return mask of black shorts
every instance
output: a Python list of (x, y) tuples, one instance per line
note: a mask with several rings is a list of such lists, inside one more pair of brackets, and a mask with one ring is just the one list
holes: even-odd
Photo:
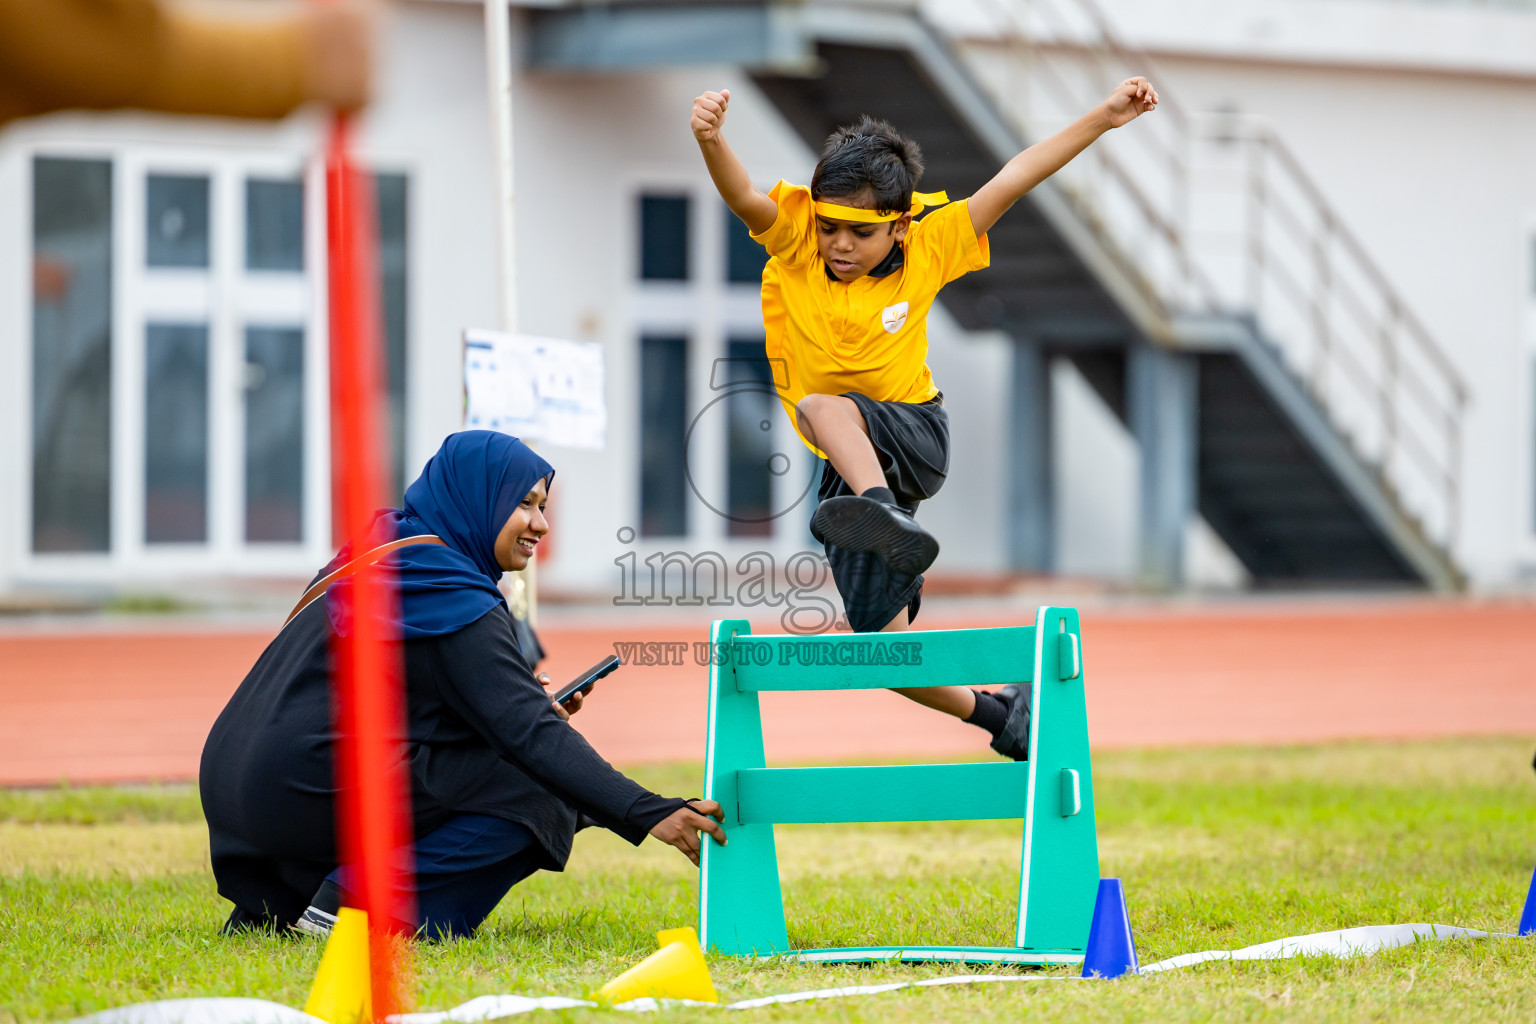
[[(926, 403), (879, 402), (857, 393), (845, 393), (859, 408), (889, 487), (901, 507), (914, 514), (920, 502), (935, 495), (946, 480), (949, 458), (949, 425), (941, 394)], [(858, 633), (879, 631), (906, 607), (910, 623), (918, 614), (923, 576), (893, 573), (882, 557), (872, 552), (853, 552), (826, 543), (825, 550), (850, 628)], [(824, 466), (817, 500), (855, 493), (828, 460)]]

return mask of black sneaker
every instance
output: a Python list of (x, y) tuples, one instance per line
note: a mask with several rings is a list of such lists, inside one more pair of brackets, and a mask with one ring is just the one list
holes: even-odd
[(296, 922), (292, 926), (294, 930), (322, 938), (328, 937), (336, 923), (337, 917), (312, 905), (307, 908)]
[(232, 910), (225, 924), (221, 930), (221, 934), (225, 936), (232, 936), (249, 931), (269, 931), (275, 927), (275, 920), (269, 915), (255, 915), (236, 905)]
[(292, 926), (294, 930), (321, 937), (327, 937), (335, 925), (340, 908), (343, 903), (343, 893), (339, 887), (327, 877), (322, 883), (312, 898), (311, 903), (297, 921)]
[(1031, 710), (1030, 705), (1031, 690), (1011, 683), (993, 694), (1008, 706), (1008, 715), (1005, 725), (990, 745), (993, 750), (1016, 761), (1028, 761)]
[(894, 572), (915, 576), (929, 567), (939, 554), (939, 544), (935, 538), (914, 521), (912, 516), (900, 507), (860, 496), (845, 495), (829, 498), (820, 503), (812, 520), (811, 533), (821, 541), (852, 551), (872, 551), (881, 555)]

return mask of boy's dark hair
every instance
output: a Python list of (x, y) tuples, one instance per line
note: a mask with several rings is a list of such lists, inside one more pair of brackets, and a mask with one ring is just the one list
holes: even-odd
[(881, 213), (906, 212), (910, 209), (913, 191), (923, 172), (922, 156), (917, 144), (899, 133), (890, 123), (863, 115), (857, 123), (837, 130), (829, 136), (812, 177), (810, 188), (814, 199), (852, 198), (867, 189), (873, 192), (875, 207)]

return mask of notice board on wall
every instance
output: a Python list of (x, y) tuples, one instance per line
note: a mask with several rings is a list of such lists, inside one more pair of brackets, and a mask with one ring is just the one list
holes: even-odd
[(604, 355), (601, 345), (472, 328), (464, 334), (465, 428), (487, 429), (560, 446), (589, 449), (605, 448), (607, 417), (604, 389)]

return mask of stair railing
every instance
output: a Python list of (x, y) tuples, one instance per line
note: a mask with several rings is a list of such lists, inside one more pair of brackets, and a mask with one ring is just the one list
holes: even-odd
[(1084, 113), (1125, 77), (1144, 73), (1158, 86), (1161, 102), (1156, 115), (1104, 138), (1053, 179), (1102, 247), (1172, 326), (1180, 318), (1217, 315), (1248, 319), (1313, 395), (1315, 401), (1425, 536), (1450, 547), (1457, 537), (1461, 496), (1461, 422), (1469, 398), (1460, 374), (1285, 144), (1265, 121), (1230, 111), (1191, 113), (1179, 103), (1147, 53), (1122, 43), (1095, 0), (973, 0), (987, 27), (955, 41), (971, 58), (968, 62), (1024, 139), (1040, 139)]

